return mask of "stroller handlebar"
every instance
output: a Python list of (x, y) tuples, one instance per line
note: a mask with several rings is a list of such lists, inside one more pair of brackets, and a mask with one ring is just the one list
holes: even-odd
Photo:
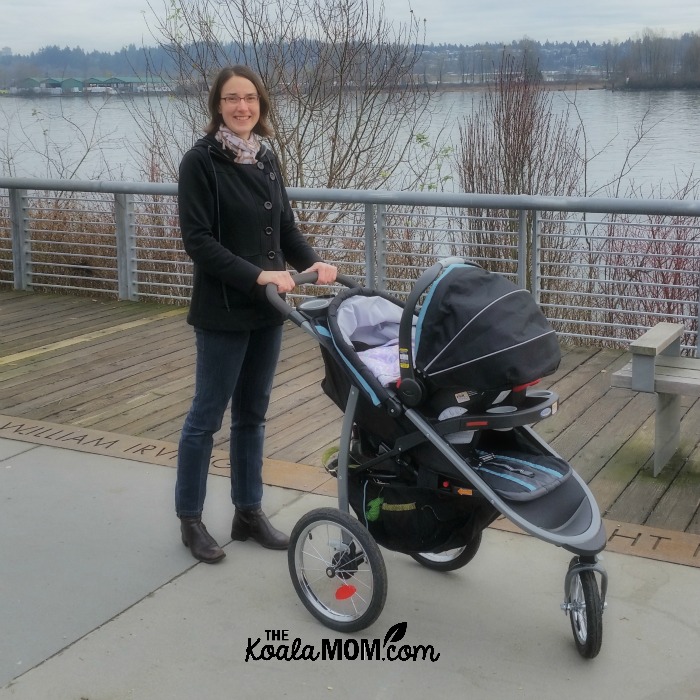
[[(299, 318), (303, 320), (294, 307), (288, 304), (279, 294), (276, 285), (271, 283), (266, 285), (265, 292), (268, 300), (276, 310), (283, 314), (286, 319), (291, 318), (296, 321), (294, 314), (299, 315)], [(318, 278), (317, 271), (293, 274), (292, 278), (297, 286), (307, 284), (315, 284)], [(355, 288), (361, 286), (352, 278), (346, 275), (338, 274), (336, 278), (337, 283), (349, 288)]]

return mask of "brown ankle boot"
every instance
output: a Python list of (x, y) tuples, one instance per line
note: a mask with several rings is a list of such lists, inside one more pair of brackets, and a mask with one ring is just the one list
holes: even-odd
[(266, 548), (280, 550), (287, 549), (289, 542), (288, 536), (273, 527), (264, 513), (261, 509), (253, 510), (242, 510), (236, 509), (232, 524), (231, 540), (245, 541), (250, 537)]
[(182, 542), (190, 548), (192, 556), (201, 561), (207, 563), (214, 563), (219, 561), (225, 557), (225, 553), (219, 546), (215, 540), (208, 532), (200, 517), (181, 517), (181, 528)]

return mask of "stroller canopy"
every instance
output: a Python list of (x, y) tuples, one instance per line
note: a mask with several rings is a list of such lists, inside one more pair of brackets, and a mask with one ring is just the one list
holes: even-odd
[[(560, 351), (556, 334), (528, 291), (518, 287), (505, 277), (472, 264), (454, 264), (445, 268), (429, 289), (418, 317), (415, 342), (415, 371), (436, 387), (461, 386), (479, 391), (505, 389), (530, 383), (555, 371), (560, 363)], [(412, 309), (406, 308), (406, 313), (412, 313)]]

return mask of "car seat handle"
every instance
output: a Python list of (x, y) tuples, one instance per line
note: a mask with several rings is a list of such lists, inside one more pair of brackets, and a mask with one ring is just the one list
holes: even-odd
[(399, 334), (400, 372), (402, 381), (415, 379), (412, 339), (412, 333), (414, 317), (417, 313), (417, 306), (421, 297), (440, 275), (444, 269), (451, 264), (464, 263), (463, 259), (454, 257), (440, 260), (424, 271), (414, 285), (407, 299), (400, 322)]
[(453, 265), (477, 265), (461, 257), (448, 257), (439, 260), (430, 267), (426, 269), (416, 282), (407, 299), (401, 319), (399, 329), (399, 355), (400, 381), (396, 389), (404, 402), (410, 406), (417, 406), (424, 400), (426, 390), (422, 379), (416, 376), (414, 358), (412, 333), (414, 318), (420, 298), (440, 276), (444, 270)]

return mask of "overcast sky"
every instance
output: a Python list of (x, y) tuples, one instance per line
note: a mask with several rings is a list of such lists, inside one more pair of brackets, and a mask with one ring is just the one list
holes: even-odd
[[(427, 42), (472, 44), (480, 42), (509, 42), (526, 36), (537, 41), (622, 40), (639, 35), (647, 28), (672, 36), (691, 31), (700, 31), (700, 0), (581, 0), (575, 3), (569, 0), (436, 0), (384, 0), (388, 18), (401, 22), (408, 20), (411, 7), (419, 20), (427, 19)], [(147, 0), (119, 0), (105, 3), (97, 0), (0, 0), (2, 11), (0, 22), (0, 48), (9, 46), (14, 54), (26, 54), (48, 45), (114, 52), (131, 43), (151, 46), (156, 43), (147, 29), (147, 18), (154, 17)], [(152, 0), (151, 5), (156, 11), (163, 11), (164, 0)]]

